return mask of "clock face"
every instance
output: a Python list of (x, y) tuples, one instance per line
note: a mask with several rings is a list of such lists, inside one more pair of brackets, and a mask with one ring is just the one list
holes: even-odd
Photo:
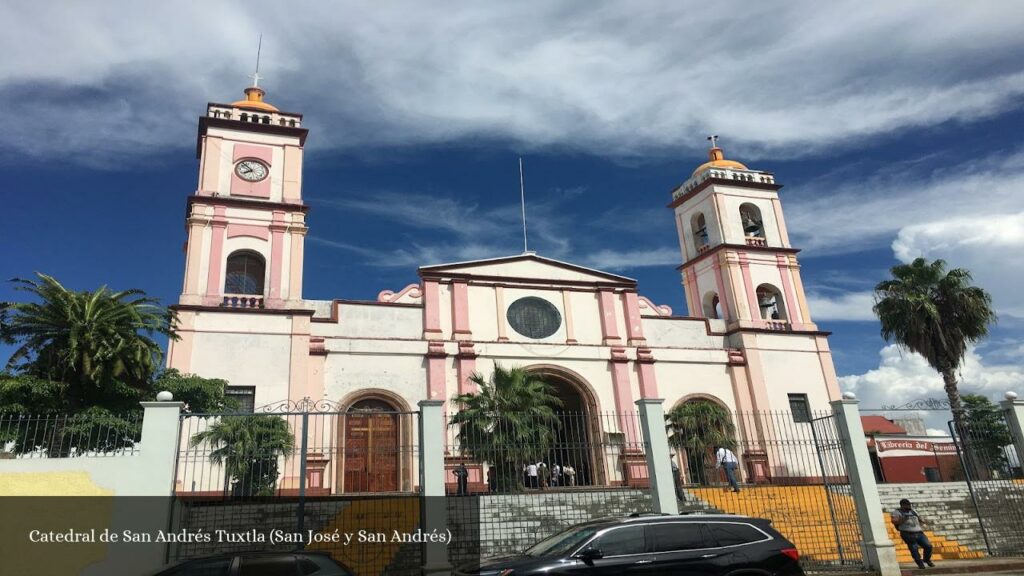
[(265, 178), (268, 174), (268, 167), (260, 161), (254, 160), (243, 160), (236, 164), (235, 170), (236, 174), (242, 179), (251, 182), (256, 182)]

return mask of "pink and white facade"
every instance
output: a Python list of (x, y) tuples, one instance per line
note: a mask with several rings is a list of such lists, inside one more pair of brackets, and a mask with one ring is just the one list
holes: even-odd
[[(669, 207), (675, 212), (683, 263), (680, 268), (690, 316), (678, 315), (642, 296), (635, 280), (527, 253), (503, 258), (420, 267), (418, 283), (382, 291), (374, 301), (305, 299), (302, 290), (306, 205), (302, 193), (302, 159), (306, 133), (299, 115), (280, 112), (262, 101), (262, 89), (232, 105), (210, 104), (198, 127), (199, 184), (188, 205), (185, 281), (178, 306), (181, 340), (170, 343), (168, 365), (181, 371), (226, 379), (233, 386), (254, 386), (256, 406), (287, 400), (328, 400), (346, 407), (366, 399), (382, 402), (400, 411), (414, 410), (422, 399), (450, 400), (455, 394), (472, 391), (471, 373), (489, 374), (495, 365), (528, 367), (548, 375), (587, 411), (632, 412), (639, 398), (664, 398), (666, 410), (691, 398), (710, 398), (736, 411), (790, 410), (791, 395), (804, 396), (812, 409), (824, 409), (839, 393), (826, 333), (818, 331), (808, 309), (794, 250), (789, 243), (774, 176), (722, 159), (720, 149), (673, 193)], [(508, 309), (525, 298), (531, 310), (546, 310), (543, 331), (518, 330)]]

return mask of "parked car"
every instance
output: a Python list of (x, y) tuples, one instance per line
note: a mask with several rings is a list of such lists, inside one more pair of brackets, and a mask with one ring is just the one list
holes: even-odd
[(330, 557), (327, 553), (301, 551), (297, 552), (243, 552), (199, 558), (185, 561), (159, 572), (155, 576), (352, 576), (352, 572)]
[(519, 555), (485, 560), (478, 565), (460, 567), (455, 574), (462, 576), (511, 576), (569, 574), (576, 575), (648, 575), (727, 576), (731, 575), (758, 576), (803, 576), (796, 547), (770, 526), (770, 520), (732, 515), (657, 515), (647, 514), (621, 519), (604, 519), (577, 525), (539, 542)]

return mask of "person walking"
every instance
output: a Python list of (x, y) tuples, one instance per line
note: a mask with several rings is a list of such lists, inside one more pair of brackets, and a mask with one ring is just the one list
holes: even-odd
[(550, 485), (550, 470), (548, 466), (543, 462), (539, 462), (537, 465), (538, 470), (538, 474), (540, 477), (540, 487), (542, 490), (548, 488)]
[(683, 501), (685, 500), (682, 489), (682, 483), (681, 479), (680, 468), (675, 458), (671, 458), (671, 467), (676, 497), (678, 501)]
[(738, 493), (740, 490), (735, 475), (735, 471), (738, 465), (738, 461), (734, 453), (726, 447), (722, 446), (715, 449), (716, 468), (724, 468), (728, 482), (731, 487), (733, 492)]
[(528, 480), (528, 487), (534, 489), (539, 488), (538, 475), (538, 466), (534, 463), (529, 463), (526, 468), (526, 472)]
[(464, 463), (460, 463), (458, 467), (457, 466), (453, 472), (457, 480), (457, 495), (468, 495), (468, 470)]
[(563, 471), (561, 466), (558, 462), (554, 462), (552, 466), (551, 473), (551, 487), (559, 487), (562, 483), (562, 473)]
[(563, 469), (563, 473), (566, 479), (567, 486), (574, 487), (576, 484), (576, 471), (570, 464), (566, 464)]
[(496, 492), (496, 469), (493, 465), (488, 468), (487, 475), (488, 490), (492, 493)]
[[(912, 507), (909, 499), (901, 499), (900, 507), (891, 513), (891, 521), (898, 530), (902, 539), (907, 545), (913, 559), (920, 569), (935, 566), (931, 559), (933, 548), (923, 530), (924, 521)], [(924, 558), (920, 556), (919, 548), (924, 548)]]

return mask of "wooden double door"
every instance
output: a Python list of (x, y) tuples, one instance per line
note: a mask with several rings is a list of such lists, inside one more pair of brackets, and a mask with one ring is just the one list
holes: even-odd
[(401, 456), (400, 451), (401, 414), (395, 413), (391, 407), (381, 401), (369, 400), (355, 404), (344, 416), (343, 441), (344, 493), (391, 492), (400, 490)]

